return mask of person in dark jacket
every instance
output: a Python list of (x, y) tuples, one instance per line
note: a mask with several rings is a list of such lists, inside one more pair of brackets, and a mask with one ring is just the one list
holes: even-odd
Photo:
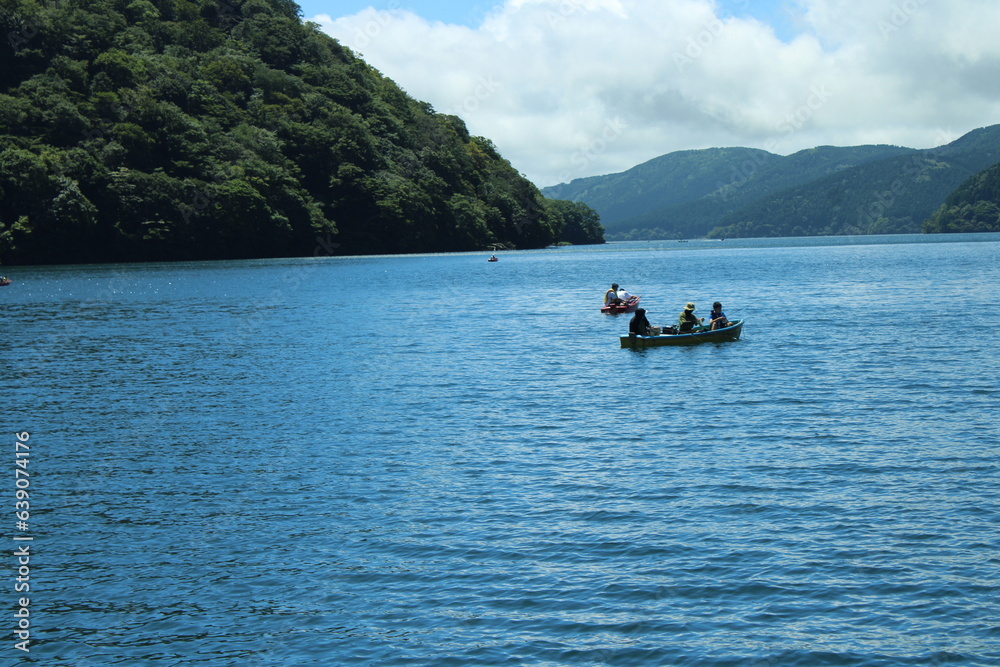
[(650, 324), (646, 316), (646, 310), (640, 308), (636, 310), (634, 315), (630, 321), (629, 326), (629, 333), (639, 335), (649, 335), (650, 331)]

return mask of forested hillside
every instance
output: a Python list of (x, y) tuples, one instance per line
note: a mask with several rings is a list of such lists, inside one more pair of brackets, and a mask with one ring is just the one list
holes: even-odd
[(496, 244), (522, 248), (540, 247), (559, 241), (565, 229), (574, 242), (602, 242), (602, 228), (589, 206), (548, 201), (500, 155), (488, 139), (470, 136), (461, 118), (441, 114), (411, 97), (336, 41), (301, 20), (297, 4), (283, 0), (0, 0), (0, 203), (0, 263), (117, 261), (469, 250)]
[(1000, 124), (975, 130), (946, 145), (865, 164), (759, 200), (722, 219), (710, 235), (715, 237), (919, 233), (923, 224), (956, 188), (973, 175), (1000, 161)]
[(610, 238), (690, 238), (704, 235), (718, 225), (723, 218), (747, 205), (777, 193), (866, 163), (916, 151), (906, 148), (882, 145), (841, 148), (826, 146), (801, 151), (789, 156), (781, 156), (763, 150), (743, 148), (719, 148), (675, 152), (654, 159), (621, 173), (576, 180), (544, 189), (542, 194), (585, 202), (597, 210)]
[(982, 232), (1000, 232), (1000, 163), (970, 178), (948, 197), (945, 202), (923, 225), (923, 232), (928, 233)]
[(734, 172), (749, 164), (756, 168), (778, 157), (763, 150), (743, 148), (713, 148), (711, 149), (678, 151), (652, 159), (621, 173), (576, 179), (571, 182), (543, 188), (542, 193), (549, 197), (586, 202), (598, 212), (606, 229), (617, 231), (628, 227), (637, 217), (654, 212), (665, 211), (711, 195), (734, 178)]
[(832, 235), (919, 232), (922, 224), (952, 191), (972, 175), (1000, 161), (1000, 125), (977, 129), (949, 144), (932, 149), (922, 150), (894, 146), (820, 147), (785, 156), (744, 148), (683, 151), (662, 156), (621, 173), (580, 179), (542, 190), (547, 195), (585, 202), (597, 210), (610, 240), (635, 240), (657, 238)]

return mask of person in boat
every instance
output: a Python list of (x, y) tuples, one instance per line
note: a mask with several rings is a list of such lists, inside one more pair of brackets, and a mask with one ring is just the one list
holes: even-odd
[(722, 304), (719, 302), (713, 302), (713, 308), (709, 315), (710, 329), (713, 330), (723, 328), (729, 325), (729, 322), (726, 316), (722, 310)]
[(604, 306), (618, 305), (622, 305), (622, 301), (618, 297), (618, 289), (619, 287), (617, 283), (613, 283), (610, 289), (606, 291), (604, 302)]
[(622, 304), (626, 304), (634, 296), (629, 293), (623, 288), (619, 288), (617, 294), (618, 298)]
[(683, 310), (680, 314), (678, 320), (678, 332), (683, 333), (688, 333), (702, 329), (703, 318), (699, 318), (695, 317), (694, 312), (696, 308), (694, 302), (688, 302)]
[(638, 308), (629, 323), (629, 333), (637, 335), (649, 335), (651, 326), (646, 316), (646, 309)]

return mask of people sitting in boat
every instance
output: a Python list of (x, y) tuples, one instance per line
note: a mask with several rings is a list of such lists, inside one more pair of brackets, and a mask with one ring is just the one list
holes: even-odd
[(696, 308), (694, 302), (688, 302), (683, 310), (680, 314), (678, 320), (678, 331), (681, 333), (689, 333), (693, 331), (697, 331), (701, 329), (704, 318), (698, 318), (693, 315)]
[(728, 326), (729, 322), (726, 316), (722, 310), (722, 304), (719, 302), (713, 302), (713, 308), (709, 315), (710, 329), (714, 330)]
[(605, 293), (604, 304), (605, 306), (616, 305), (622, 305), (622, 301), (618, 297), (618, 284), (613, 283), (610, 289)]
[(629, 323), (629, 334), (640, 335), (646, 336), (650, 334), (650, 329), (651, 325), (646, 317), (646, 309), (638, 308)]
[(491, 256), (488, 261), (498, 261), (498, 259), (495, 255), (491, 255)]

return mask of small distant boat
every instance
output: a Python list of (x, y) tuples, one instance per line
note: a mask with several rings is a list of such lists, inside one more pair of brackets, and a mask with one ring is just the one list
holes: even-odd
[(10, 285), (12, 281), (6, 278), (0, 278), (0, 287)]
[(491, 256), (488, 260), (488, 262), (495, 262), (499, 261), (497, 257), (494, 255), (495, 256)]
[(737, 320), (732, 322), (726, 327), (720, 329), (699, 331), (689, 333), (675, 334), (670, 333), (646, 336), (629, 334), (620, 337), (622, 348), (642, 349), (648, 347), (686, 345), (710, 342), (723, 342), (737, 340), (740, 336), (743, 325), (743, 320)]
[(601, 312), (607, 314), (617, 314), (634, 312), (639, 304), (640, 296), (635, 295), (630, 297), (625, 303), (620, 305), (612, 304), (606, 305), (601, 308)]

